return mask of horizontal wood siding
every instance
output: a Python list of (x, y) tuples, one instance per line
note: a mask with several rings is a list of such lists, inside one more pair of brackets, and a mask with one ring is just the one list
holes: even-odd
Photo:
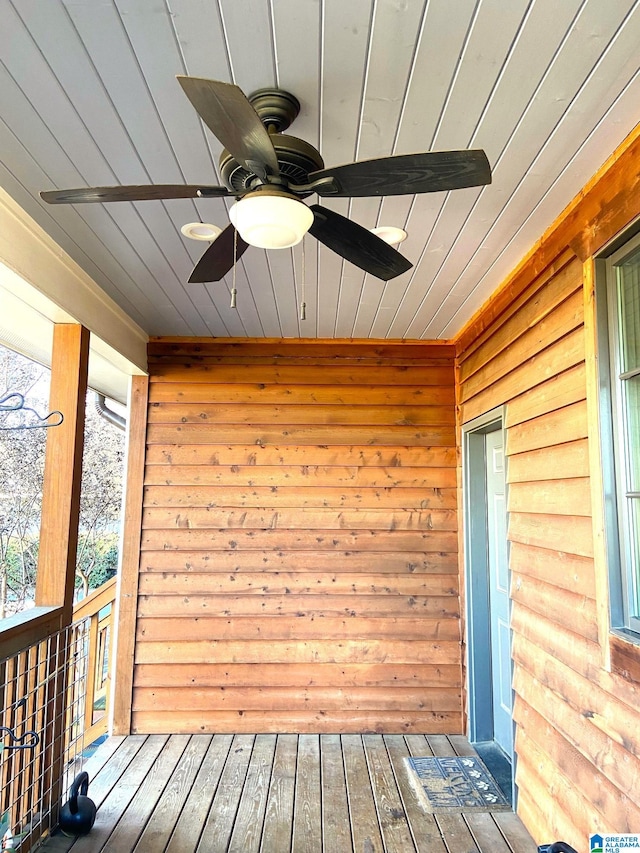
[[(606, 588), (606, 568), (595, 547), (601, 530), (600, 517), (592, 518), (593, 481), (601, 482), (590, 444), (599, 440), (587, 390), (597, 385), (589, 354), (593, 347), (593, 327), (585, 327), (585, 308), (593, 304), (584, 245), (595, 251), (621, 227), (615, 205), (627, 205), (637, 177), (638, 140), (591, 185), (458, 339), (459, 408), (461, 425), (498, 406), (505, 406), (512, 614), (518, 798), (518, 811), (538, 844), (564, 839), (579, 850), (586, 849), (590, 832), (637, 832), (640, 825), (640, 693), (632, 672), (640, 672), (638, 647), (622, 643), (629, 665), (609, 672), (606, 665), (609, 644), (614, 655), (621, 643), (608, 635), (606, 608), (598, 606), (598, 589)], [(637, 190), (632, 208), (640, 214)], [(594, 233), (600, 234), (600, 244), (590, 240)]]
[(454, 349), (451, 345), (325, 342), (158, 340), (150, 344), (150, 383), (131, 731), (141, 733), (237, 732), (460, 732), (462, 727), (454, 381)]

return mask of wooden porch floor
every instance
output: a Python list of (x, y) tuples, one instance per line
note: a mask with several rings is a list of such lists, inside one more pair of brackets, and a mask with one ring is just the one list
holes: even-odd
[(536, 853), (537, 847), (513, 812), (428, 815), (422, 810), (409, 783), (402, 761), (404, 756), (475, 754), (466, 739), (460, 736), (304, 735), (216, 735), (134, 736), (108, 739), (86, 765), (91, 779), (89, 794), (100, 809), (91, 835), (74, 840), (56, 834), (41, 849), (54, 853), (134, 853), (219, 853), (381, 853)]

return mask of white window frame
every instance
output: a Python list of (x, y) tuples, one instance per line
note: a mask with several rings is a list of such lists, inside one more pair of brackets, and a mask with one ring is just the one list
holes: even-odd
[[(640, 375), (640, 368), (622, 374), (621, 353), (620, 302), (616, 268), (631, 256), (638, 254), (640, 264), (640, 235), (636, 235), (603, 260), (597, 262), (598, 282), (598, 318), (600, 365), (601, 434), (606, 515), (607, 550), (610, 576), (611, 627), (640, 643), (640, 549), (637, 544), (640, 537), (640, 525), (633, 523), (630, 508), (631, 502), (640, 501), (640, 492), (630, 492), (628, 488), (629, 457), (627, 450), (630, 441), (640, 442), (640, 436), (632, 436), (627, 422), (624, 398), (627, 380)], [(634, 602), (638, 602), (637, 611)]]

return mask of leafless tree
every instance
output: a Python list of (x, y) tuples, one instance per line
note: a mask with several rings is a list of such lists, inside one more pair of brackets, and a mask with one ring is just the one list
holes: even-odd
[[(0, 552), (0, 619), (7, 615), (7, 604), (11, 599), (11, 609), (15, 611), (23, 609), (33, 589), (37, 559), (38, 535), (40, 518), (46, 435), (44, 429), (21, 429), (32, 413), (21, 411), (0, 412)], [(5, 348), (0, 348), (0, 399), (5, 399), (8, 407), (17, 404), (19, 398), (8, 395), (21, 394), (27, 405), (35, 409), (42, 404), (42, 390), (38, 392), (46, 373), (45, 368)]]
[[(46, 437), (47, 429), (5, 429), (17, 425), (28, 415), (24, 412), (0, 412), (0, 618), (25, 608), (33, 598), (38, 550)], [(89, 392), (86, 415), (77, 564), (77, 590), (82, 597), (115, 571), (121, 498), (125, 434), (99, 416), (93, 404), (93, 392)], [(22, 394), (27, 405), (43, 415), (48, 411), (48, 370), (0, 345), (0, 400), (11, 393)]]

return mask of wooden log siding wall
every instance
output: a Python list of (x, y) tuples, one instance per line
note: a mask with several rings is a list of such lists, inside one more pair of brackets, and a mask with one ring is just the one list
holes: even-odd
[(591, 355), (594, 341), (592, 284), (589, 257), (626, 223), (620, 212), (632, 218), (640, 213), (640, 132), (633, 143), (583, 192), (566, 216), (562, 216), (523, 265), (469, 325), (458, 340), (458, 395), (460, 424), (503, 404), (505, 411), (512, 611), (518, 800), (518, 811), (538, 844), (562, 838), (579, 850), (586, 849), (590, 832), (637, 832), (640, 825), (640, 654), (636, 645), (624, 644), (630, 665), (609, 671), (605, 663), (609, 644), (621, 643), (609, 635), (606, 605), (598, 607), (598, 585), (606, 587), (606, 564), (594, 548), (601, 535), (601, 521), (592, 522), (592, 477), (599, 493), (600, 475), (591, 443), (598, 444), (597, 424), (588, 404), (588, 393), (599, 394)]
[(446, 345), (250, 341), (235, 342), (158, 340), (150, 344), (149, 406), (132, 716), (133, 732), (462, 732), (457, 543), (454, 348)]

